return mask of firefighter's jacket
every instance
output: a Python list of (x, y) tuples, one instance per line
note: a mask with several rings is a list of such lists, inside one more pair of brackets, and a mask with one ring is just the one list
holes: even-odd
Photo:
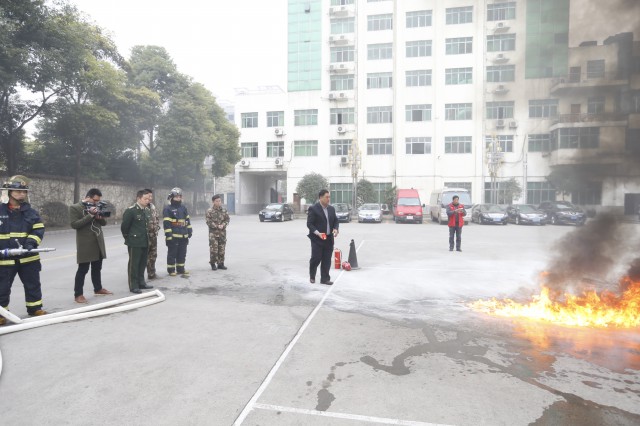
[[(40, 245), (44, 236), (45, 228), (38, 213), (31, 207), (29, 203), (22, 203), (18, 209), (11, 209), (8, 204), (0, 203), (0, 250), (18, 248), (30, 245), (36, 248)], [(22, 264), (40, 260), (40, 255), (37, 253), (28, 254), (7, 258), (0, 257), (0, 266), (9, 266), (18, 263)]]
[(163, 226), (166, 240), (170, 241), (174, 239), (190, 238), (192, 234), (192, 228), (189, 215), (185, 206), (181, 203), (179, 204), (170, 204), (164, 207), (163, 212)]

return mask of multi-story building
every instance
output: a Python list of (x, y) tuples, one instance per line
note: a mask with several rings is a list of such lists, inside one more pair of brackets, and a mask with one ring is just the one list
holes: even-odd
[[(639, 45), (632, 32), (607, 38), (605, 44), (570, 46), (571, 0), (476, 1), (472, 0), (289, 0), (288, 65), (288, 91), (245, 92), (236, 97), (236, 123), (241, 131), (242, 160), (236, 168), (236, 212), (252, 213), (264, 203), (283, 199), (295, 202), (295, 186), (308, 172), (317, 172), (329, 179), (333, 202), (352, 202), (355, 181), (364, 178), (372, 182), (380, 198), (388, 187), (417, 188), (424, 201), (435, 187), (452, 186), (469, 188), (475, 202), (488, 201), (537, 203), (562, 196), (581, 204), (632, 209), (640, 200), (640, 180), (636, 166), (627, 154), (638, 139), (638, 119)], [(579, 190), (560, 192), (546, 178), (556, 169), (555, 176), (576, 175), (586, 182)], [(506, 193), (508, 181), (515, 180), (524, 191), (517, 199)], [(598, 153), (609, 152), (607, 159)]]

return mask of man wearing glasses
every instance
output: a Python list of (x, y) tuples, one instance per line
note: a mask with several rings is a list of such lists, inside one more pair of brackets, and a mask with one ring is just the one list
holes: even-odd
[(102, 227), (106, 225), (106, 221), (98, 208), (98, 204), (101, 200), (102, 194), (98, 188), (91, 188), (83, 201), (69, 207), (70, 225), (76, 232), (77, 259), (78, 267), (75, 277), (74, 295), (76, 303), (88, 303), (83, 294), (83, 290), (86, 273), (91, 269), (91, 278), (94, 289), (94, 296), (112, 295), (110, 291), (102, 287), (101, 278), (102, 261), (106, 258), (106, 251)]

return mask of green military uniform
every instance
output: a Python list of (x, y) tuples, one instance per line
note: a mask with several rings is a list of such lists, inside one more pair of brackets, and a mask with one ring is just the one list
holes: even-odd
[(125, 243), (128, 247), (129, 255), (128, 273), (130, 290), (135, 290), (145, 286), (144, 276), (144, 272), (147, 262), (147, 258), (149, 242), (148, 233), (148, 225), (150, 221), (150, 214), (148, 209), (142, 207), (137, 203), (125, 210), (122, 220), (121, 229), (122, 234), (125, 239)]
[(148, 249), (147, 272), (148, 278), (152, 279), (156, 277), (155, 263), (157, 258), (157, 236), (160, 228), (158, 211), (155, 205), (151, 203), (147, 208), (150, 214), (150, 220), (148, 224), (148, 229), (149, 245)]
[[(226, 235), (226, 229), (230, 221), (229, 215), (226, 209), (222, 207), (211, 207), (206, 214), (206, 222), (209, 228), (210, 261), (211, 265), (224, 265), (225, 257)], [(222, 230), (217, 226), (223, 225)]]

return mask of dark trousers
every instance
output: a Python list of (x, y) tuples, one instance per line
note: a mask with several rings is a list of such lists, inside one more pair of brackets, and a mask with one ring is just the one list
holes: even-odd
[(147, 262), (148, 247), (128, 247), (129, 256), (128, 271), (128, 281), (130, 290), (137, 289), (142, 285), (145, 285), (144, 274)]
[(0, 307), (9, 308), (11, 288), (16, 275), (19, 275), (24, 287), (27, 312), (31, 314), (42, 308), (42, 296), (40, 278), (41, 262), (39, 260), (21, 264), (20, 263), (10, 266), (0, 266)]
[(92, 262), (79, 263), (75, 278), (75, 282), (74, 293), (76, 297), (83, 295), (83, 290), (85, 277), (90, 268), (91, 270), (91, 278), (95, 293), (102, 289), (101, 278), (102, 259), (100, 259)]
[(177, 238), (175, 237), (169, 242), (167, 256), (167, 270), (169, 273), (176, 272), (180, 273), (184, 273), (185, 269), (185, 263), (187, 251), (188, 238)]
[(455, 236), (455, 244), (457, 249), (461, 249), (461, 239), (462, 227), (460, 226), (452, 226), (454, 227), (449, 227), (449, 248), (452, 249), (454, 248), (454, 234)]
[(311, 236), (311, 256), (309, 264), (309, 268), (310, 278), (316, 279), (315, 278), (318, 265), (320, 265), (320, 276), (321, 282), (330, 281), (330, 276), (329, 274), (334, 244), (333, 236), (328, 235), (326, 240), (322, 240), (315, 236)]

